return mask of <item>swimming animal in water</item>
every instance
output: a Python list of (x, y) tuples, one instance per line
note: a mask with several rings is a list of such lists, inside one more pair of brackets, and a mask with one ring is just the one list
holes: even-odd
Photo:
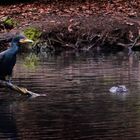
[(119, 86), (114, 86), (109, 89), (110, 92), (113, 93), (121, 93), (128, 92), (128, 90), (125, 85), (117, 85)]

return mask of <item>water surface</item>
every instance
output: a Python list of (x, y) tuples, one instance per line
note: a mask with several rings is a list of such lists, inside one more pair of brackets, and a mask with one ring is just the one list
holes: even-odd
[[(18, 57), (18, 61), (14, 70), (14, 82), (18, 85), (25, 87), (34, 92), (48, 95), (45, 97), (41, 97), (31, 99), (20, 95), (10, 90), (0, 87), (0, 139), (37, 140), (97, 140), (133, 140), (140, 139), (140, 55), (139, 53), (129, 56), (124, 53), (105, 55), (102, 54), (98, 55), (81, 53), (83, 54), (64, 53), (58, 56), (40, 57), (40, 59), (37, 66), (32, 68), (25, 66), (25, 59), (26, 55)], [(125, 85), (129, 90), (129, 92), (125, 94), (112, 94), (108, 92), (110, 87), (119, 84)]]

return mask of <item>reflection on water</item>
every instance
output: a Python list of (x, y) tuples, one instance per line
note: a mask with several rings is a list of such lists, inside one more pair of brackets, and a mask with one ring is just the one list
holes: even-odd
[[(34, 92), (48, 95), (45, 97), (41, 97), (30, 99), (21, 96), (10, 90), (0, 87), (0, 139), (8, 139), (39, 140), (41, 139), (48, 140), (119, 140), (140, 139), (140, 62), (139, 53), (129, 56), (123, 53), (106, 55), (100, 54), (101, 55), (87, 54), (79, 54), (65, 53), (61, 55), (53, 57), (40, 57), (40, 60), (34, 69), (25, 66), (24, 56), (19, 57), (17, 64), (14, 70), (14, 82), (19, 85), (25, 87)], [(111, 87), (118, 84), (125, 85), (130, 91), (126, 94), (113, 94), (109, 93), (110, 86)]]

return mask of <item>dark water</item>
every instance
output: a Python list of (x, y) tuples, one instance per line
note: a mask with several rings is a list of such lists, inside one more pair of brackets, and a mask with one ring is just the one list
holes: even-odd
[[(140, 139), (140, 55), (139, 53), (129, 56), (123, 53), (113, 54), (108, 55), (80, 54), (65, 53), (56, 57), (41, 57), (36, 67), (32, 66), (32, 68), (25, 66), (25, 61), (23, 56), (19, 58), (16, 66), (14, 70), (14, 82), (19, 85), (29, 89), (40, 94), (46, 94), (46, 97), (39, 97), (31, 99), (22, 96), (10, 90), (0, 87), (0, 139), (17, 140), (15, 139), (24, 140), (97, 140), (133, 140)], [(113, 94), (109, 93), (109, 88), (118, 84), (124, 84), (129, 90), (129, 92), (125, 94)]]

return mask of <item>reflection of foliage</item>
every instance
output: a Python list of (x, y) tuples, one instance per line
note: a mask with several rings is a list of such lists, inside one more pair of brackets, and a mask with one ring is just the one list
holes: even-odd
[(41, 31), (38, 29), (34, 27), (28, 27), (30, 28), (26, 28), (24, 31), (25, 36), (30, 39), (34, 41), (37, 41), (39, 38), (41, 34)]
[(38, 64), (38, 62), (39, 58), (34, 54), (31, 54), (25, 58), (24, 64), (27, 68), (34, 69)]

